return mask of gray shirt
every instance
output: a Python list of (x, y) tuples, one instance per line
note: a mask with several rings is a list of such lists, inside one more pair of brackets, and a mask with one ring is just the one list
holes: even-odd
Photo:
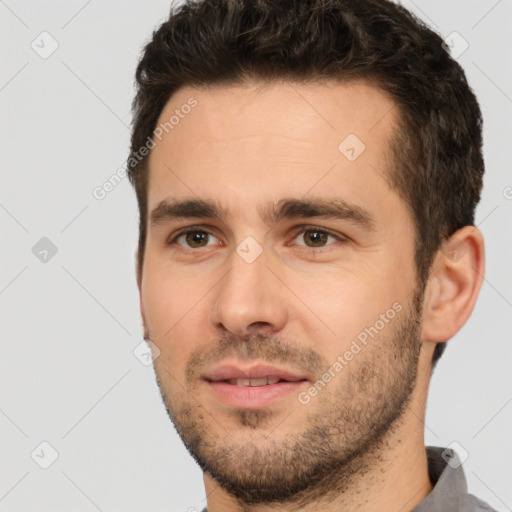
[(431, 512), (435, 511), (450, 512), (467, 512), (490, 511), (495, 512), (497, 511), (473, 495), (468, 493), (466, 480), (461, 462), (455, 451), (449, 448), (433, 447), (427, 447), (428, 468), (430, 480), (434, 487), (430, 493), (414, 508), (412, 512)]
[[(485, 511), (498, 512), (487, 504), (468, 492), (467, 485), (461, 462), (457, 455), (452, 449), (437, 447), (427, 447), (428, 468), (429, 477), (434, 489), (410, 512), (476, 512)], [(206, 507), (202, 512), (208, 512)]]

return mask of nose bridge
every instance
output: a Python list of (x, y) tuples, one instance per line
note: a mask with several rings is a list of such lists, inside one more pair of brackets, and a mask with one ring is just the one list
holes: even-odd
[(230, 269), (218, 285), (212, 315), (212, 322), (216, 328), (225, 329), (239, 336), (247, 335), (251, 324), (265, 324), (266, 328), (273, 331), (280, 330), (286, 322), (286, 303), (283, 294), (282, 286), (267, 266), (269, 262), (269, 256), (255, 240), (246, 239), (240, 243), (230, 257), (229, 261)]

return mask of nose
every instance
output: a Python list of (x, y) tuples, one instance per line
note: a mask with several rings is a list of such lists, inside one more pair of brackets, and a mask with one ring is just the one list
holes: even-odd
[(211, 315), (211, 321), (215, 329), (223, 332), (228, 331), (239, 338), (260, 332), (268, 335), (277, 333), (285, 326), (288, 317), (286, 288), (276, 275), (275, 264), (269, 269), (269, 261), (264, 252), (252, 264), (246, 261), (234, 251), (230, 259), (231, 267), (214, 290), (216, 295)]

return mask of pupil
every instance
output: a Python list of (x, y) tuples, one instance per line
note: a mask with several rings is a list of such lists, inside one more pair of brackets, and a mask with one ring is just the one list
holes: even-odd
[(311, 234), (309, 236), (310, 241), (312, 241), (314, 246), (316, 246), (320, 245), (326, 241), (327, 234), (325, 233), (314, 231), (310, 231), (307, 233)]
[(199, 245), (206, 240), (206, 238), (207, 234), (203, 232), (189, 232), (186, 237), (187, 239), (187, 243), (189, 243), (189, 245), (195, 246)]

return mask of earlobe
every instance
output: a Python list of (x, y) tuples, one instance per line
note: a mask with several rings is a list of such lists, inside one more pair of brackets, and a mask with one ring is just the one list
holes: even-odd
[(422, 332), (424, 341), (443, 342), (453, 337), (467, 321), (473, 310), (482, 285), (485, 268), (484, 242), (483, 235), (479, 229), (474, 226), (465, 226), (453, 234), (448, 240), (444, 241), (441, 247), (436, 254), (426, 289), (423, 312), (423, 325)]

